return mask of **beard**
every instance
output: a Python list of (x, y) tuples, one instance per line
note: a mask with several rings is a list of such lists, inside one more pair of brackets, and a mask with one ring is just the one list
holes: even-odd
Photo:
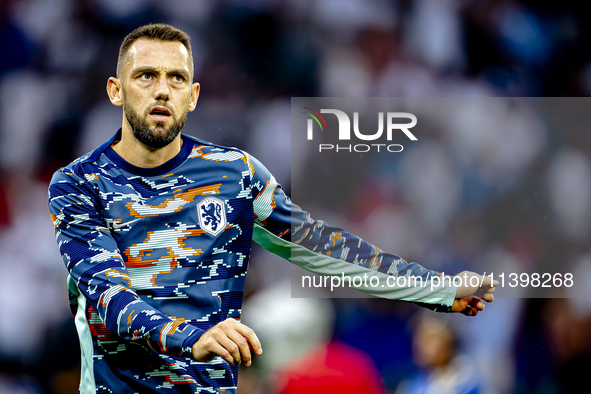
[[(148, 126), (147, 119), (149, 115), (149, 108), (145, 111), (144, 116), (140, 116), (129, 104), (125, 99), (123, 103), (123, 108), (126, 118), (129, 123), (133, 133), (136, 139), (149, 148), (156, 150), (164, 147), (170, 144), (177, 136), (180, 133), (186, 122), (188, 112), (186, 111), (177, 119), (172, 113), (173, 124), (168, 128), (164, 126), (164, 122), (158, 122), (151, 128)], [(164, 106), (164, 104), (157, 104)]]

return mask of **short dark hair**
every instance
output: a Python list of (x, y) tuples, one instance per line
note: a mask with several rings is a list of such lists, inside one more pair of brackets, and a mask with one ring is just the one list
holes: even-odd
[(117, 78), (121, 79), (123, 77), (124, 71), (125, 58), (133, 43), (139, 39), (145, 39), (157, 41), (173, 42), (177, 41), (183, 44), (187, 50), (189, 55), (191, 76), (193, 75), (193, 60), (189, 34), (168, 24), (149, 24), (137, 28), (127, 35), (123, 41), (120, 48), (117, 65)]

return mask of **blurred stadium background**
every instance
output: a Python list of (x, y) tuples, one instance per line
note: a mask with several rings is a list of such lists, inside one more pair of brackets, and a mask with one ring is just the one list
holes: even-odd
[[(0, 1), (0, 331), (0, 393), (75, 393), (79, 377), (79, 350), (66, 292), (64, 267), (56, 247), (46, 203), (47, 184), (54, 171), (109, 138), (120, 126), (120, 109), (111, 106), (104, 91), (107, 78), (114, 75), (118, 48), (124, 36), (139, 25), (154, 22), (171, 23), (192, 35), (196, 78), (203, 86), (197, 110), (189, 116), (185, 132), (213, 142), (243, 148), (262, 160), (289, 192), (292, 179), (290, 163), (290, 96), (588, 96), (591, 92), (591, 26), (585, 2), (566, 1), (386, 0), (168, 0), (4, 0)], [(350, 385), (338, 392), (436, 393), (580, 393), (591, 363), (591, 306), (586, 299), (498, 299), (477, 319), (426, 314), (416, 306), (374, 299), (290, 300), (283, 279), (289, 277), (290, 265), (255, 246), (247, 286), (244, 320), (259, 332), (267, 353), (240, 375), (241, 394), (317, 392), (335, 376)], [(541, 120), (525, 111), (517, 114), (519, 140), (509, 146), (496, 143), (513, 130), (487, 130), (489, 138), (469, 139), (470, 131), (456, 125), (465, 138), (453, 140), (435, 125), (427, 143), (390, 170), (393, 183), (368, 180), (372, 198), (364, 194), (332, 207), (331, 217), (354, 233), (362, 218), (382, 219), (402, 248), (391, 251), (430, 267), (435, 264), (449, 272), (474, 268), (472, 261), (504, 262), (530, 273), (548, 264), (576, 269), (577, 277), (588, 282), (591, 262), (591, 124), (585, 111), (588, 100), (563, 101), (562, 117)], [(389, 246), (379, 226), (370, 241)], [(315, 169), (299, 161), (297, 174), (311, 173)], [(443, 195), (437, 204), (423, 197), (435, 193)], [(424, 176), (412, 177), (418, 167)]]

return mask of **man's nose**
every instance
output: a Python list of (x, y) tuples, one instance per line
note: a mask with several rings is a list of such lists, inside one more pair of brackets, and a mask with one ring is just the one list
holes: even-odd
[(155, 94), (155, 99), (160, 100), (168, 100), (170, 93), (168, 79), (166, 76), (161, 76), (158, 80), (156, 87)]

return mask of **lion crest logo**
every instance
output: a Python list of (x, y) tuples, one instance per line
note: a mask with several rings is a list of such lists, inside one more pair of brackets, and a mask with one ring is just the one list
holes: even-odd
[(227, 224), (226, 219), (225, 205), (224, 202), (217, 198), (213, 197), (207, 197), (200, 202), (197, 206), (197, 210), (199, 219), (199, 224), (201, 228), (208, 233), (216, 236), (223, 231)]

